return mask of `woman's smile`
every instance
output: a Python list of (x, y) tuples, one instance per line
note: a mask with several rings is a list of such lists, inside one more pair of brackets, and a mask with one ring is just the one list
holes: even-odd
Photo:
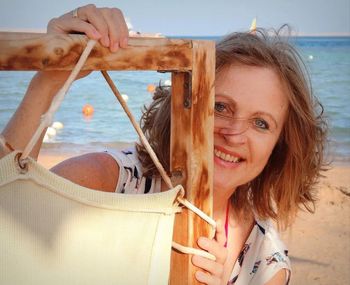
[(215, 147), (214, 148), (214, 159), (215, 163), (224, 167), (235, 168), (242, 164), (245, 160), (242, 155), (239, 154), (234, 152), (229, 151), (221, 147), (217, 146)]

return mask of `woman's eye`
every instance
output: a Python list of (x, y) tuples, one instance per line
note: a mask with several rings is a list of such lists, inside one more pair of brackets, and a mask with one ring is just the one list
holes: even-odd
[(215, 102), (215, 106), (214, 107), (216, 112), (220, 112), (220, 113), (224, 111), (226, 109), (226, 105), (223, 103), (219, 102)]
[(269, 130), (269, 125), (265, 120), (258, 118), (256, 119), (254, 119), (254, 124), (257, 128), (265, 130)]

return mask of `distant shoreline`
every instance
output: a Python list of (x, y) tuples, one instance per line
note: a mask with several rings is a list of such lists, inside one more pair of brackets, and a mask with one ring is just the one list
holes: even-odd
[[(295, 35), (297, 34), (293, 34), (289, 37), (296, 38), (350, 38), (350, 33), (348, 34), (324, 34), (316, 35), (318, 34), (310, 35), (304, 34), (306, 35), (301, 34)], [(200, 39), (207, 38), (205, 39), (211, 38), (215, 39), (220, 38), (226, 36), (224, 35), (218, 35), (198, 36), (194, 36), (182, 35), (178, 36), (174, 35), (165, 35), (165, 37), (174, 38), (182, 38), (189, 39), (187, 38), (196, 39)]]
[[(330, 33), (310, 34), (302, 33), (296, 34), (292, 34), (293, 37), (335, 37), (333, 38), (342, 37), (350, 37), (350, 32), (343, 32), (339, 33)], [(16, 32), (35, 33), (46, 33), (46, 28), (14, 28), (0, 27), (0, 32)], [(165, 37), (174, 38), (201, 38), (205, 37), (206, 38), (211, 37), (215, 38), (225, 36), (223, 35), (165, 35)]]

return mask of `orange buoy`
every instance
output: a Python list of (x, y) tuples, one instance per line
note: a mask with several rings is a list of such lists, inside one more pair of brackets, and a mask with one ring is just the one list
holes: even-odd
[(156, 88), (154, 84), (148, 84), (147, 87), (147, 91), (151, 93), (153, 93), (154, 92)]
[(94, 113), (94, 109), (92, 105), (88, 104), (85, 104), (82, 109), (82, 114), (83, 112), (84, 116), (90, 116)]

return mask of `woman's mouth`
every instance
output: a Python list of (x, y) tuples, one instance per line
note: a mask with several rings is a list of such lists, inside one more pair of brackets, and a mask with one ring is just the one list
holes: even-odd
[(222, 160), (226, 162), (234, 163), (238, 163), (243, 161), (245, 160), (241, 157), (235, 155), (229, 154), (215, 148), (214, 151), (214, 155)]

